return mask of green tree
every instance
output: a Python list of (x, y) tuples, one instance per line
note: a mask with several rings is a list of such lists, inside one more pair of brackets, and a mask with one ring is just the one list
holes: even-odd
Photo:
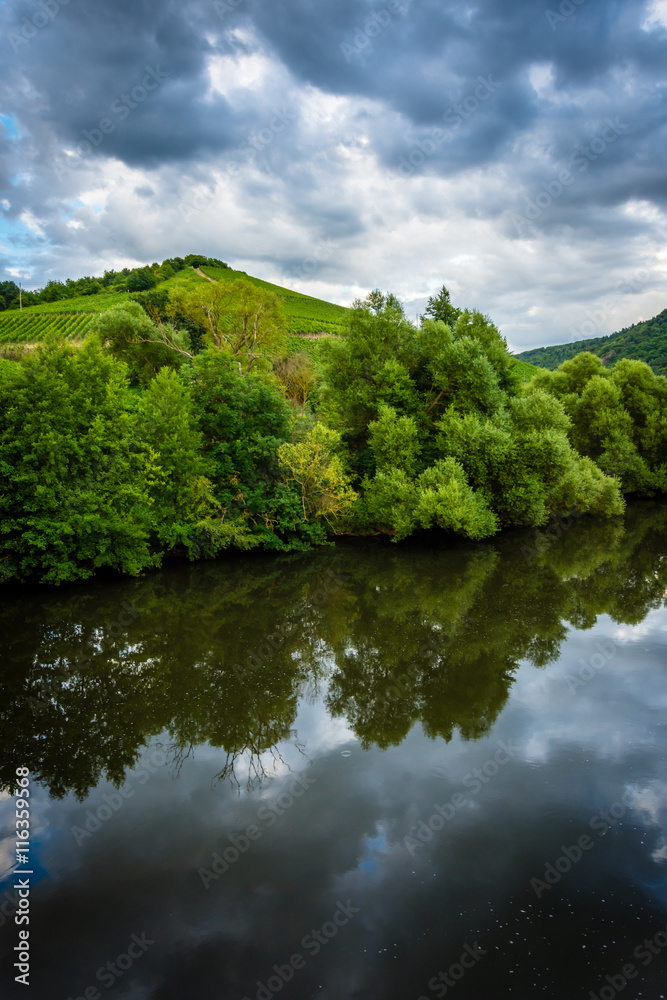
[(590, 353), (582, 353), (564, 362), (555, 372), (542, 371), (531, 380), (531, 386), (542, 389), (560, 401), (571, 422), (569, 433), (572, 444), (580, 454), (591, 459), (603, 470), (618, 479), (624, 493), (645, 496), (667, 492), (667, 378), (655, 375), (644, 362), (623, 359), (610, 369), (606, 369), (598, 357)]
[(509, 399), (505, 408), (492, 417), (477, 413), (460, 413), (453, 406), (439, 421), (439, 444), (442, 452), (460, 461), (475, 489), (480, 491), (503, 525), (544, 525), (555, 515), (574, 509), (611, 516), (621, 514), (624, 508), (617, 482), (604, 474), (592, 461), (577, 454), (568, 438), (569, 420), (563, 409), (543, 391), (531, 385), (524, 395)]
[(350, 486), (350, 477), (346, 472), (341, 457), (335, 453), (340, 443), (340, 434), (318, 423), (308, 433), (302, 440), (295, 443), (285, 442), (279, 448), (277, 453), (286, 483), (294, 483), (300, 493), (304, 520), (322, 519), (333, 529), (336, 521), (347, 513), (358, 496)]
[(162, 474), (153, 491), (153, 528), (159, 549), (171, 550), (180, 545), (192, 557), (216, 550), (215, 540), (221, 536), (219, 508), (212, 494), (212, 485), (207, 475), (208, 465), (203, 452), (203, 437), (196, 423), (190, 390), (172, 370), (163, 367), (139, 397), (137, 409), (139, 417), (136, 438), (154, 451)]
[(420, 450), (418, 425), (415, 419), (409, 416), (399, 417), (392, 407), (382, 404), (379, 409), (378, 419), (369, 423), (370, 445), (374, 455), (376, 468), (380, 472), (389, 472), (394, 468), (409, 476), (416, 474)]
[(126, 363), (139, 383), (146, 384), (164, 367), (179, 367), (184, 361), (192, 358), (190, 339), (187, 332), (175, 329), (170, 323), (154, 322), (138, 302), (126, 301), (101, 313), (97, 320), (96, 327), (104, 345), (113, 356)]
[(203, 282), (188, 290), (172, 295), (174, 304), (178, 311), (206, 329), (208, 346), (227, 351), (236, 359), (239, 373), (250, 373), (255, 362), (279, 351), (284, 344), (286, 332), (286, 324), (283, 310), (277, 296), (244, 278), (233, 281)]
[(243, 535), (249, 533), (254, 543), (277, 549), (308, 548), (312, 541), (322, 542), (325, 538), (322, 527), (316, 524), (309, 526), (304, 521), (301, 497), (294, 485), (285, 483), (279, 465), (278, 448), (290, 439), (291, 411), (275, 378), (269, 374), (253, 371), (240, 375), (234, 356), (210, 347), (183, 369), (183, 378), (192, 389), (193, 407), (202, 433), (216, 499), (220, 506), (225, 523), (234, 525)]
[(127, 291), (134, 292), (144, 291), (155, 287), (157, 283), (157, 279), (152, 270), (148, 267), (133, 269), (127, 278)]
[(125, 365), (104, 354), (93, 338), (76, 350), (54, 340), (23, 360), (10, 379), (0, 378), (0, 556), (13, 566), (14, 576), (56, 583), (89, 577), (104, 566), (134, 575), (157, 561), (150, 546), (153, 512), (153, 493), (161, 474), (154, 451), (137, 439), (137, 420)]
[(453, 327), (462, 312), (451, 304), (450, 292), (444, 284), (437, 295), (429, 297), (425, 313), (427, 317)]

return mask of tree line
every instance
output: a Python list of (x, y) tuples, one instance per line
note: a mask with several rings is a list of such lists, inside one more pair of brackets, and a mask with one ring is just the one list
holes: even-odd
[(607, 370), (594, 355), (583, 354), (523, 385), (505, 341), (488, 316), (452, 307), (447, 289), (431, 299), (419, 325), (410, 322), (396, 296), (375, 291), (351, 308), (345, 335), (321, 341), (316, 354), (289, 350), (282, 306), (276, 296), (242, 277), (226, 282), (197, 282), (170, 294), (147, 291), (141, 302), (124, 302), (98, 316), (96, 333), (78, 349), (54, 336), (22, 362), (0, 362), (0, 565), (4, 578), (58, 583), (89, 577), (102, 568), (136, 575), (172, 554), (206, 560), (229, 548), (299, 552), (339, 536), (387, 536), (397, 542), (419, 531), (438, 530), (481, 541), (508, 527), (538, 527), (573, 511), (614, 518), (624, 513), (625, 496), (653, 496), (667, 491), (667, 381), (641, 362), (624, 360)]
[(165, 259), (161, 264), (155, 262), (150, 265), (133, 268), (124, 268), (118, 271), (113, 269), (105, 270), (103, 275), (97, 277), (85, 276), (77, 279), (51, 280), (42, 289), (28, 290), (21, 290), (14, 280), (0, 282), (0, 311), (15, 309), (19, 309), (20, 305), (27, 306), (66, 300), (83, 296), (91, 296), (103, 292), (125, 292), (136, 293), (149, 290), (172, 277), (178, 272), (188, 267), (198, 267), (203, 264), (224, 268), (230, 266), (223, 261), (203, 255), (191, 254), (183, 258), (177, 257)]

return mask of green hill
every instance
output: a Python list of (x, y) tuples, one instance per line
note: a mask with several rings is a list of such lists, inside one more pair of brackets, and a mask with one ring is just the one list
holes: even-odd
[[(11, 353), (9, 346), (32, 345), (40, 341), (48, 331), (56, 331), (73, 340), (78, 340), (91, 328), (94, 315), (129, 299), (132, 294), (120, 286), (113, 290), (105, 288), (94, 294), (84, 294), (48, 302), (26, 305), (21, 312), (14, 307), (0, 312), (0, 355)], [(282, 302), (287, 321), (288, 332), (295, 340), (299, 335), (338, 334), (343, 330), (348, 309), (344, 307), (282, 287), (233, 269), (206, 263), (196, 270), (189, 265), (165, 280), (159, 281), (153, 286), (155, 291), (164, 290), (204, 283), (210, 279), (228, 281), (242, 277), (276, 294)]]
[(539, 371), (539, 366), (527, 362), (516, 357), (515, 359), (516, 363), (516, 368), (520, 371), (522, 383), (530, 381), (535, 374)]
[(584, 351), (588, 351), (602, 358), (605, 363), (612, 365), (623, 358), (646, 362), (657, 375), (667, 375), (667, 308), (654, 318), (637, 324), (610, 335), (575, 342), (567, 344), (545, 347), (523, 352), (516, 356), (521, 360), (553, 371), (564, 361)]

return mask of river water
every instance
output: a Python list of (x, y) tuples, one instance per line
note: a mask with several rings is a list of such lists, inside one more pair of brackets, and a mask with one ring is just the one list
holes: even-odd
[[(194, 566), (177, 563), (139, 580), (100, 580), (67, 589), (3, 592), (0, 759), (0, 995), (38, 1000), (121, 998), (128, 1000), (380, 1000), (615, 997), (657, 1000), (667, 994), (667, 505), (631, 505), (625, 521), (572, 520), (546, 532), (510, 532), (479, 546), (434, 538), (405, 546), (358, 542), (304, 555), (236, 557)], [(15, 982), (17, 882), (14, 784), (17, 767), (30, 770), (29, 989)]]

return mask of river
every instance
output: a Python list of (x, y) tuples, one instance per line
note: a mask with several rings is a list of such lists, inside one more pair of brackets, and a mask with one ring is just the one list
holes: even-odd
[[(73, 588), (3, 590), (0, 759), (0, 995), (38, 1000), (271, 1000), (396, 1000), (613, 997), (659, 1000), (667, 994), (667, 505), (630, 504), (625, 520), (572, 519), (544, 531), (511, 531), (478, 546), (434, 537), (398, 546), (378, 542), (346, 543), (310, 554), (237, 556), (194, 566), (176, 562), (141, 579), (99, 579)], [(15, 946), (19, 944), (14, 783), (24, 767), (30, 771), (29, 989), (15, 982)]]

